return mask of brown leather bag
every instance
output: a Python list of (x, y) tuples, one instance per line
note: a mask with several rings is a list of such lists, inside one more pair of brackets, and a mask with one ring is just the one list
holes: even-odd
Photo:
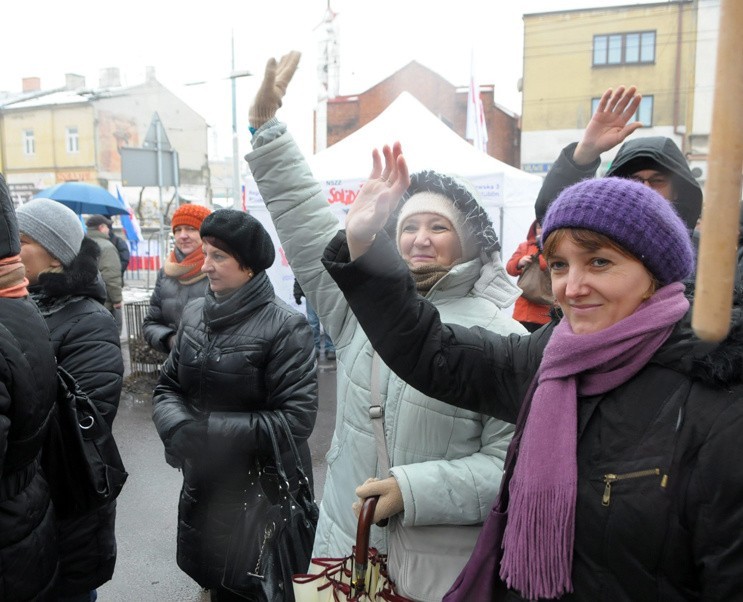
[(540, 266), (539, 257), (539, 252), (531, 256), (533, 260), (524, 267), (517, 281), (517, 286), (522, 289), (522, 296), (533, 303), (540, 305), (544, 305), (551, 306), (554, 301), (549, 270), (542, 270)]

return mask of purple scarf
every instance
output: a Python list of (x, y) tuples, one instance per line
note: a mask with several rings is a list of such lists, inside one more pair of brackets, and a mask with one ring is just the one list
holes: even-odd
[(575, 335), (565, 318), (557, 325), (545, 349), (539, 370), (539, 377), (509, 489), (510, 497), (500, 574), (505, 583), (528, 599), (555, 598), (572, 591), (572, 569), (577, 488), (577, 394), (588, 396), (604, 393), (618, 387), (639, 372), (668, 337), (676, 324), (688, 310), (689, 304), (683, 293), (684, 284), (674, 283), (660, 289), (628, 317), (597, 333)]

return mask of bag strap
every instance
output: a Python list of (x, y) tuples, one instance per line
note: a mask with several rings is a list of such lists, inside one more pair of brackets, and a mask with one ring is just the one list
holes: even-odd
[(390, 461), (384, 431), (384, 409), (380, 392), (380, 357), (378, 353), (373, 350), (371, 377), (371, 403), (369, 409), (369, 414), (374, 432), (377, 450), (380, 473), (386, 477), (389, 473), (390, 469)]
[(300, 484), (307, 487), (309, 490), (310, 484), (309, 479), (304, 469), (297, 446), (287, 420), (281, 411), (277, 411), (271, 413), (277, 418), (280, 427), (283, 431), (288, 441), (293, 454), (296, 472), (299, 476)]
[(262, 412), (258, 412), (258, 420), (263, 422), (265, 426), (265, 429), (270, 438), (274, 454), (275, 463), (277, 474), (283, 482), (287, 493), (290, 491), (290, 485), (283, 463), (274, 425), (272, 420)]

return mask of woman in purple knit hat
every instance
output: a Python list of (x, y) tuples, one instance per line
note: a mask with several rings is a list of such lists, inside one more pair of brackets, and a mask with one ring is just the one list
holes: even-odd
[(426, 395), (516, 424), (500, 494), (470, 560), (444, 600), (733, 600), (743, 593), (743, 464), (737, 460), (743, 451), (743, 299), (736, 297), (730, 334), (721, 344), (702, 343), (690, 327), (690, 293), (682, 283), (694, 268), (693, 253), (685, 225), (671, 205), (652, 189), (627, 179), (611, 178), (584, 181), (565, 189), (549, 208), (543, 223), (544, 254), (551, 272), (553, 292), (563, 315), (529, 336), (500, 336), (486, 330), (441, 323), (437, 309), (417, 294), (409, 273), (382, 228), (410, 179), (399, 145), (375, 154), (373, 170), (346, 219), (347, 251), (327, 248), (324, 261), (383, 361), (402, 378)]

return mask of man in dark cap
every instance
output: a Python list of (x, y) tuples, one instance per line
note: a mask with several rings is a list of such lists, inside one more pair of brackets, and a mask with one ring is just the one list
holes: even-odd
[(685, 223), (691, 235), (701, 214), (702, 200), (702, 189), (692, 174), (685, 158), (678, 146), (669, 138), (658, 136), (638, 138), (625, 142), (625, 138), (643, 126), (639, 121), (632, 121), (641, 99), (634, 86), (626, 89), (621, 85), (614, 91), (610, 89), (603, 94), (596, 111), (588, 125), (581, 140), (565, 147), (545, 178), (535, 205), (536, 217), (541, 223), (550, 204), (563, 189), (581, 180), (594, 177), (600, 165), (600, 155), (622, 144), (605, 175), (634, 179), (654, 189), (670, 202)]
[[(124, 280), (124, 275), (129, 263), (131, 255), (130, 249), (128, 243), (114, 232), (113, 226), (110, 226), (108, 236), (110, 241), (115, 247), (118, 253), (120, 260), (121, 268), (122, 286), (124, 285), (123, 278)], [(111, 216), (105, 216), (111, 221)]]
[(105, 306), (115, 317), (120, 332), (122, 327), (122, 309), (123, 299), (122, 292), (121, 265), (118, 251), (109, 239), (109, 234), (112, 223), (105, 215), (92, 215), (85, 221), (88, 229), (87, 235), (97, 243), (101, 251), (99, 262), (99, 269), (106, 285), (107, 295)]

